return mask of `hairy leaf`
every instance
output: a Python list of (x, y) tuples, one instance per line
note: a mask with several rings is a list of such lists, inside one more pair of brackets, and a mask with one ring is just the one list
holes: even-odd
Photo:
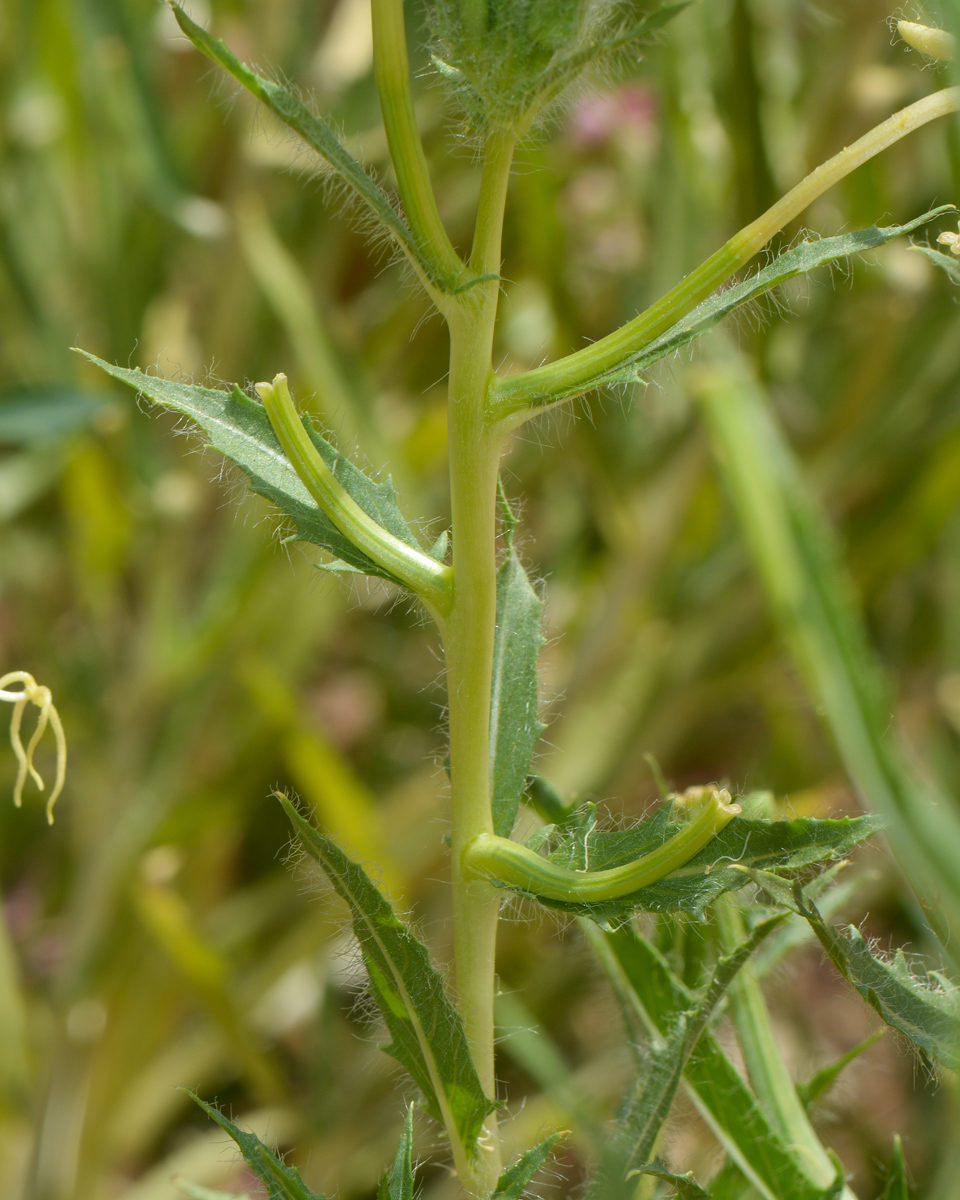
[[(698, 1110), (737, 1167), (766, 1200), (821, 1200), (823, 1191), (806, 1176), (806, 1163), (782, 1141), (745, 1081), (708, 1029), (693, 1049), (684, 1072), (684, 1084)], [(677, 1014), (690, 1009), (694, 995), (674, 975), (660, 953), (628, 925), (595, 937), (606, 969), (616, 971), (631, 992), (644, 1023), (655, 1038), (666, 1036)]]
[[(625, 897), (599, 903), (579, 903), (540, 898), (542, 904), (586, 916), (602, 923), (616, 923), (634, 911), (685, 911), (699, 916), (707, 904), (726, 891), (737, 890), (749, 882), (749, 869), (796, 870), (839, 857), (880, 828), (882, 824), (872, 816), (832, 820), (802, 819), (775, 821), (740, 816), (736, 817), (684, 865), (663, 878)], [(584, 806), (553, 828), (550, 860), (569, 869), (597, 871), (626, 864), (656, 849), (676, 830), (670, 819), (673, 805), (665, 802), (655, 814), (631, 829), (612, 831), (596, 830), (594, 806)]]
[(892, 239), (909, 233), (941, 215), (955, 210), (951, 204), (930, 211), (901, 226), (876, 227), (828, 238), (805, 241), (785, 252), (750, 278), (709, 297), (653, 342), (627, 357), (613, 369), (587, 382), (580, 381), (567, 393), (551, 393), (552, 401), (579, 394), (594, 387), (641, 380), (645, 371), (658, 361), (703, 335), (736, 309), (795, 277), (842, 258), (876, 249)]
[(538, 718), (538, 656), (544, 641), (541, 631), (542, 602), (534, 590), (513, 546), (512, 528), (507, 528), (507, 554), (497, 571), (497, 609), (491, 701), (491, 734), (490, 738), (491, 784), (494, 832), (501, 836), (509, 836), (515, 821), (535, 746), (545, 728)]
[[(235, 387), (232, 391), (197, 386), (146, 375), (138, 369), (121, 368), (81, 351), (89, 360), (156, 403), (196, 422), (210, 440), (210, 445), (231, 460), (247, 474), (254, 490), (274, 503), (297, 527), (294, 539), (318, 545), (336, 556), (338, 562), (324, 566), (392, 579), (391, 575), (354, 547), (318, 507), (282, 451), (263, 406)], [(356, 503), (390, 534), (414, 548), (421, 548), (399, 509), (391, 480), (377, 484), (346, 459), (315, 430), (307, 417), (303, 423), (321, 456)]]
[(808, 920), (827, 955), (836, 968), (886, 1023), (906, 1036), (932, 1059), (954, 1068), (960, 1067), (960, 991), (938, 977), (917, 978), (911, 971), (901, 950), (897, 950), (892, 960), (886, 962), (874, 955), (860, 931), (852, 925), (841, 929), (827, 925), (812, 902), (795, 889), (797, 908)]
[(711, 1194), (697, 1183), (691, 1171), (681, 1175), (670, 1172), (659, 1160), (640, 1168), (640, 1174), (654, 1177), (670, 1184), (674, 1189), (677, 1196), (682, 1200), (711, 1200)]
[(215, 38), (195, 22), (175, 3), (174, 12), (181, 29), (201, 52), (224, 69), (266, 106), (284, 123), (326, 160), (364, 203), (410, 257), (419, 263), (429, 277), (444, 290), (452, 290), (458, 282), (443, 271), (428, 247), (421, 247), (409, 227), (376, 182), (356, 159), (347, 151), (331, 126), (313, 113), (291, 90), (256, 73), (239, 61), (222, 41)]
[(720, 959), (709, 983), (689, 1008), (675, 1012), (664, 1040), (653, 1045), (637, 1091), (629, 1100), (618, 1121), (617, 1133), (601, 1165), (600, 1174), (592, 1194), (604, 1200), (628, 1199), (634, 1192), (633, 1174), (647, 1168), (661, 1129), (670, 1112), (686, 1066), (716, 1007), (743, 966), (763, 939), (786, 918), (780, 914), (757, 926), (746, 940), (729, 955)]
[(521, 1155), (516, 1161), (503, 1171), (490, 1200), (521, 1200), (526, 1188), (546, 1162), (560, 1134), (556, 1133), (548, 1137)]
[(298, 1171), (294, 1168), (285, 1166), (274, 1153), (267, 1148), (256, 1135), (243, 1131), (215, 1108), (205, 1102), (191, 1091), (191, 1096), (198, 1105), (231, 1136), (239, 1148), (245, 1161), (265, 1186), (268, 1200), (327, 1200), (324, 1196), (310, 1190), (303, 1184)]
[(285, 797), (279, 797), (305, 850), (320, 864), (337, 893), (347, 903), (369, 975), (371, 989), (393, 1041), (385, 1050), (404, 1066), (422, 1091), (428, 1113), (442, 1122), (452, 1137), (457, 1137), (465, 1157), (473, 1155), (483, 1122), (495, 1107), (483, 1092), (467, 1043), (461, 1019), (447, 997), (441, 976), (430, 962), (428, 952), (403, 923), (360, 866), (353, 862), (329, 839), (311, 826)]
[(378, 1190), (378, 1200), (414, 1200), (414, 1181), (412, 1157), (413, 1137), (413, 1128), (412, 1124), (413, 1110), (412, 1105), (407, 1110), (399, 1147), (392, 1168), (383, 1175)]

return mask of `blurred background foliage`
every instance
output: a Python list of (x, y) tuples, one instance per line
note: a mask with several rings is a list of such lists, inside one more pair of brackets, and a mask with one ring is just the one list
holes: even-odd
[[(192, 51), (155, 0), (2, 0), (0, 23), (0, 661), (52, 686), (71, 743), (68, 784), (51, 831), (32, 791), (22, 812), (0, 804), (0, 1194), (11, 1200), (174, 1200), (173, 1175), (239, 1191), (252, 1185), (223, 1140), (177, 1086), (192, 1085), (288, 1148), (312, 1188), (369, 1198), (397, 1143), (403, 1084), (376, 1044), (362, 1000), (362, 980), (340, 910), (284, 853), (290, 839), (270, 787), (293, 787), (327, 829), (380, 868), (383, 883), (412, 908), (441, 961), (448, 958), (441, 670), (435, 633), (385, 587), (344, 584), (317, 573), (303, 549), (280, 545), (273, 516), (215, 458), (80, 363), (70, 345), (170, 375), (247, 382), (287, 370), (300, 397), (359, 459), (393, 473), (407, 513), (438, 533), (445, 517), (445, 331), (416, 290), (332, 205), (316, 165)], [(773, 790), (788, 810), (824, 816), (856, 809), (833, 747), (773, 629), (683, 383), (692, 352), (631, 392), (584, 401), (515, 439), (505, 462), (506, 491), (522, 505), (523, 552), (544, 587), (549, 638), (541, 684), (550, 725), (538, 768), (562, 788), (599, 799), (614, 818), (641, 814), (657, 796), (645, 751), (677, 787), (718, 779)], [(931, 69), (890, 37), (884, 0), (705, 0), (681, 15), (629, 80), (582, 95), (520, 152), (509, 204), (499, 352), (506, 370), (572, 349), (634, 314), (820, 160), (936, 84)], [(759, 371), (811, 483), (837, 524), (877, 650), (895, 686), (897, 723), (923, 766), (956, 796), (960, 786), (960, 317), (948, 284), (922, 256), (895, 242), (866, 262), (798, 284), (727, 331)], [(598, 1123), (615, 1105), (631, 1052), (615, 1004), (578, 932), (519, 908), (502, 928), (502, 1077), (509, 1091), (508, 1138), (522, 1149), (546, 1126), (573, 1128), (547, 1186), (564, 1195), (581, 1182)], [(364, 0), (195, 0), (191, 8), (242, 56), (285, 75), (332, 113), (368, 163), (386, 173)], [(954, 1196), (956, 1173), (943, 1161), (954, 1083), (930, 1079), (889, 1035), (862, 1057), (815, 1114), (863, 1197), (875, 1195), (897, 1129), (922, 1196)], [(960, 141), (942, 123), (915, 134), (823, 198), (804, 220), (821, 233), (907, 219), (960, 194)], [(767, 982), (780, 1036), (796, 1076), (806, 1076), (865, 1037), (875, 1022), (807, 945)], [(442, 91), (416, 51), (417, 105), (445, 221), (461, 249), (468, 237), (479, 174), (473, 151), (447, 122)], [(882, 846), (858, 864), (864, 882), (846, 915), (880, 938), (923, 950), (919, 918)], [(667, 1138), (673, 1163), (706, 1171), (719, 1151), (692, 1108), (679, 1107)], [(456, 1183), (439, 1165), (420, 1172), (429, 1200), (454, 1195)], [(418, 1117), (419, 1153), (439, 1148), (438, 1133)], [(0, 755), (0, 793), (10, 794), (16, 763)], [(424, 6), (410, 5), (411, 36), (419, 34)]]

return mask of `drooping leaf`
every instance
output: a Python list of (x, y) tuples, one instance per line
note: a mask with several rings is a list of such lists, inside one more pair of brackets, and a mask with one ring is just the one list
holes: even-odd
[(560, 1134), (558, 1133), (550, 1136), (521, 1155), (516, 1161), (503, 1171), (490, 1200), (522, 1200), (525, 1189), (545, 1164)]
[[(822, 1190), (808, 1176), (809, 1163), (782, 1141), (741, 1075), (708, 1029), (700, 1038), (689, 1057), (684, 1073), (684, 1084), (697, 1109), (735, 1165), (766, 1200), (822, 1200)], [(585, 921), (584, 926), (599, 950), (605, 970), (617, 972), (634, 997), (637, 1009), (652, 1036), (659, 1038), (666, 1036), (676, 1015), (691, 1008), (694, 994), (677, 979), (660, 953), (629, 925), (601, 934)]]
[(694, 1178), (692, 1172), (688, 1172), (682, 1175), (675, 1174), (658, 1161), (640, 1168), (640, 1174), (654, 1177), (670, 1184), (675, 1190), (676, 1195), (682, 1200), (711, 1200), (711, 1193), (699, 1185)]
[(791, 279), (842, 258), (876, 249), (894, 238), (908, 234), (939, 216), (954, 211), (952, 204), (936, 208), (903, 225), (870, 228), (834, 237), (805, 241), (780, 255), (771, 263), (744, 281), (710, 296), (663, 334), (641, 350), (626, 357), (614, 368), (586, 382), (580, 381), (567, 393), (551, 390), (551, 401), (578, 394), (591, 388), (641, 380), (648, 369), (658, 361), (700, 337), (738, 308)]
[(909, 1200), (909, 1191), (906, 1170), (906, 1165), (903, 1152), (901, 1139), (899, 1135), (895, 1135), (892, 1157), (888, 1170), (882, 1200)]
[[(663, 878), (625, 897), (598, 903), (580, 903), (538, 898), (547, 906), (580, 914), (602, 923), (614, 923), (637, 911), (685, 911), (698, 916), (721, 893), (742, 888), (750, 880), (749, 869), (796, 870), (840, 857), (882, 827), (874, 816), (825, 820), (802, 818), (789, 821), (773, 821), (737, 816), (684, 865)], [(593, 805), (585, 806), (554, 827), (549, 860), (569, 869), (597, 871), (620, 866), (635, 860), (657, 848), (676, 830), (671, 822), (672, 804), (668, 803), (633, 828), (613, 831), (596, 830)]]
[(195, 1094), (190, 1092), (192, 1099), (233, 1138), (240, 1150), (245, 1161), (265, 1186), (268, 1200), (326, 1200), (326, 1197), (312, 1191), (304, 1185), (296, 1168), (288, 1167), (254, 1134), (245, 1132), (212, 1106), (208, 1104)]
[(808, 1081), (796, 1083), (796, 1090), (801, 1101), (807, 1109), (814, 1104), (817, 1099), (831, 1089), (844, 1069), (863, 1053), (875, 1044), (884, 1035), (885, 1029), (881, 1027), (872, 1034), (864, 1039), (845, 1054), (815, 1073)]
[[(390, 575), (353, 546), (320, 509), (284, 455), (263, 407), (236, 387), (231, 391), (191, 385), (146, 375), (138, 369), (120, 368), (82, 351), (83, 355), (116, 379), (126, 383), (157, 404), (190, 418), (207, 436), (212, 447), (230, 459), (246, 473), (254, 490), (274, 503), (296, 526), (295, 540), (316, 544), (336, 556), (338, 561), (332, 566), (390, 579)], [(322, 457), (355, 502), (385, 530), (408, 545), (420, 549), (415, 536), (399, 510), (392, 482), (375, 483), (314, 430), (308, 418), (303, 424)]]
[(946, 274), (952, 283), (960, 285), (960, 258), (952, 254), (945, 254), (930, 247), (921, 245), (912, 247), (924, 255)]
[(897, 950), (892, 960), (886, 961), (874, 955), (859, 929), (849, 924), (845, 929), (828, 926), (810, 900), (794, 889), (798, 911), (807, 918), (827, 955), (840, 973), (887, 1024), (904, 1034), (930, 1058), (954, 1068), (960, 1066), (960, 990), (937, 976), (918, 977), (912, 972), (901, 950)]
[(391, 1169), (384, 1173), (378, 1188), (378, 1200), (414, 1200), (414, 1181), (412, 1157), (413, 1137), (413, 1109), (411, 1105), (407, 1110), (399, 1147), (396, 1157)]
[(174, 12), (181, 29), (201, 52), (224, 69), (329, 163), (343, 180), (366, 205), (408, 255), (420, 264), (431, 279), (445, 290), (453, 290), (458, 282), (444, 271), (428, 247), (421, 247), (409, 227), (373, 178), (346, 149), (330, 125), (312, 112), (291, 90), (256, 73), (237, 59), (224, 43), (197, 24), (175, 3)]
[(534, 590), (513, 546), (512, 524), (506, 530), (507, 554), (497, 571), (497, 607), (491, 699), (490, 744), (491, 788), (494, 832), (507, 838), (513, 828), (535, 746), (545, 728), (538, 718), (538, 657), (544, 641), (541, 630), (542, 602)]
[(608, 1151), (603, 1157), (597, 1183), (590, 1193), (600, 1200), (626, 1200), (634, 1192), (633, 1173), (646, 1170), (662, 1127), (670, 1112), (688, 1062), (714, 1011), (738, 973), (764, 938), (786, 918), (784, 913), (757, 925), (747, 939), (730, 954), (720, 959), (709, 983), (689, 1008), (674, 1013), (666, 1037), (651, 1047), (648, 1062), (637, 1091), (629, 1100), (619, 1118), (617, 1132)]
[(483, 1091), (470, 1053), (461, 1019), (449, 1001), (439, 972), (432, 966), (426, 948), (412, 935), (360, 866), (349, 859), (333, 842), (311, 826), (285, 797), (279, 797), (305, 850), (318, 861), (337, 893), (346, 902), (369, 975), (371, 990), (393, 1041), (384, 1049), (404, 1066), (423, 1093), (426, 1108), (459, 1142), (465, 1157), (472, 1157), (483, 1122), (495, 1107)]

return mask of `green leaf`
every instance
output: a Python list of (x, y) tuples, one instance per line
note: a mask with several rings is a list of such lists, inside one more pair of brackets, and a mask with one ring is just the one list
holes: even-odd
[(8, 445), (29, 445), (59, 440), (94, 424), (111, 406), (110, 398), (88, 392), (71, 385), (46, 387), (19, 387), (7, 389), (0, 393), (0, 443)]
[(357, 160), (345, 148), (331, 126), (311, 112), (301, 100), (290, 90), (257, 74), (238, 60), (223, 42), (215, 38), (194, 21), (175, 3), (173, 9), (180, 28), (201, 52), (228, 72), (329, 163), (343, 180), (369, 208), (411, 259), (418, 263), (433, 282), (446, 291), (454, 290), (458, 280), (443, 270), (428, 247), (420, 246), (409, 227), (393, 206), (385, 193)]
[(960, 285), (960, 258), (951, 254), (945, 254), (930, 247), (916, 244), (913, 248), (924, 255), (946, 274), (952, 283)]
[[(745, 1081), (708, 1029), (693, 1049), (684, 1072), (684, 1084), (701, 1115), (737, 1167), (766, 1200), (821, 1200), (823, 1191), (806, 1176), (806, 1163), (782, 1142)], [(614, 931), (594, 935), (605, 970), (617, 972), (633, 995), (640, 1015), (653, 1037), (664, 1038), (677, 1014), (690, 1008), (694, 994), (675, 977), (661, 954), (628, 924)]]
[[(354, 547), (319, 508), (284, 455), (263, 406), (235, 387), (230, 391), (202, 387), (146, 375), (138, 369), (120, 368), (82, 351), (84, 356), (115, 378), (127, 384), (157, 404), (188, 417), (202, 429), (212, 447), (230, 459), (248, 475), (254, 490), (274, 503), (296, 526), (295, 540), (316, 544), (336, 556), (337, 563), (322, 564), (325, 568), (359, 572), (393, 580), (392, 576)], [(303, 424), (324, 460), (356, 503), (389, 533), (414, 548), (420, 549), (415, 537), (399, 509), (391, 480), (379, 484), (365, 475), (315, 431), (307, 417)]]
[(514, 549), (511, 524), (505, 527), (507, 554), (497, 571), (497, 608), (491, 702), (490, 759), (494, 833), (508, 837), (515, 822), (535, 746), (545, 728), (538, 718), (538, 657), (544, 641), (541, 631), (542, 602), (533, 589)]
[(521, 1155), (517, 1161), (503, 1171), (490, 1200), (521, 1200), (525, 1189), (545, 1164), (560, 1134), (558, 1133), (550, 1136)]
[(672, 1014), (668, 1033), (663, 1041), (652, 1046), (638, 1092), (630, 1099), (618, 1122), (618, 1132), (602, 1163), (597, 1187), (591, 1193), (611, 1200), (620, 1195), (626, 1200), (633, 1194), (634, 1188), (631, 1178), (635, 1173), (645, 1171), (662, 1127), (670, 1112), (686, 1066), (714, 1011), (738, 973), (765, 937), (785, 920), (785, 914), (779, 914), (758, 925), (741, 945), (718, 961), (711, 980), (690, 1008)]
[(893, 1152), (887, 1174), (882, 1200), (909, 1200), (909, 1191), (906, 1170), (906, 1165), (903, 1153), (901, 1138), (895, 1134)]
[(661, 1162), (657, 1161), (641, 1168), (639, 1173), (657, 1178), (672, 1185), (680, 1200), (711, 1200), (711, 1194), (698, 1184), (694, 1178), (692, 1172), (688, 1172), (683, 1175), (678, 1175), (670, 1171)]
[(830, 960), (841, 974), (886, 1023), (906, 1036), (932, 1059), (954, 1068), (960, 1067), (960, 990), (938, 976), (916, 977), (911, 971), (901, 950), (897, 950), (892, 960), (886, 961), (875, 956), (860, 931), (852, 925), (842, 929), (826, 925), (814, 904), (795, 887), (794, 896), (797, 910), (806, 917)]
[(384, 1049), (404, 1066), (422, 1091), (428, 1113), (443, 1123), (452, 1139), (456, 1138), (464, 1158), (472, 1157), (484, 1120), (496, 1108), (483, 1091), (471, 1057), (461, 1019), (447, 997), (441, 976), (430, 962), (427, 950), (401, 921), (361, 867), (352, 861), (329, 839), (305, 821), (285, 796), (281, 801), (305, 850), (320, 864), (337, 893), (347, 903), (369, 976), (371, 989), (393, 1041)]
[(892, 239), (909, 233), (945, 213), (955, 211), (951, 204), (934, 209), (903, 225), (870, 228), (834, 237), (805, 241), (782, 254), (752, 277), (709, 297), (658, 338), (639, 351), (629, 355), (614, 368), (587, 382), (580, 381), (568, 392), (551, 393), (551, 402), (594, 388), (619, 383), (641, 381), (644, 373), (656, 362), (702, 336), (737, 308), (795, 277), (842, 258), (876, 249)]
[(807, 1082), (797, 1082), (796, 1088), (799, 1098), (807, 1109), (812, 1106), (818, 1098), (832, 1088), (842, 1071), (852, 1062), (877, 1042), (885, 1033), (885, 1028), (881, 1027), (876, 1031), (835, 1061), (818, 1071)]
[(413, 1137), (413, 1106), (409, 1106), (407, 1110), (399, 1147), (392, 1169), (384, 1173), (378, 1189), (378, 1200), (414, 1200), (414, 1181), (412, 1157)]
[[(775, 821), (737, 816), (683, 866), (658, 881), (617, 900), (586, 904), (539, 898), (547, 906), (587, 916), (601, 924), (616, 923), (635, 911), (685, 911), (697, 916), (720, 894), (741, 888), (750, 881), (749, 869), (796, 870), (841, 857), (880, 828), (882, 823), (872, 816), (832, 820), (802, 819)], [(676, 828), (671, 822), (672, 803), (664, 803), (655, 814), (631, 829), (611, 831), (596, 830), (594, 806), (584, 806), (554, 828), (549, 860), (569, 869), (597, 871), (631, 862), (659, 846)]]
[(313, 1192), (304, 1185), (297, 1170), (286, 1166), (254, 1134), (244, 1132), (215, 1108), (208, 1104), (193, 1092), (188, 1092), (194, 1101), (234, 1139), (246, 1162), (265, 1186), (268, 1200), (327, 1200), (324, 1196)]

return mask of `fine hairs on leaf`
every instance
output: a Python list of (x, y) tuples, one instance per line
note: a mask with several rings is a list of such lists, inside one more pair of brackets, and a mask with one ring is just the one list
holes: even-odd
[(346, 902), (369, 976), (371, 991), (393, 1041), (385, 1049), (409, 1072), (424, 1096), (426, 1110), (459, 1139), (453, 1148), (458, 1164), (477, 1154), (477, 1140), (486, 1117), (494, 1111), (495, 1105), (483, 1092), (460, 1019), (447, 997), (440, 974), (430, 963), (428, 952), (403, 923), (360, 866), (351, 860), (329, 839), (307, 822), (285, 796), (278, 796), (305, 851), (319, 863), (339, 896)]
[(326, 1200), (326, 1197), (312, 1191), (304, 1185), (296, 1168), (288, 1167), (253, 1134), (243, 1131), (215, 1108), (204, 1101), (193, 1092), (189, 1092), (192, 1099), (215, 1121), (224, 1129), (237, 1144), (247, 1164), (264, 1185), (268, 1200)]
[(490, 1200), (522, 1200), (526, 1189), (547, 1161), (561, 1134), (557, 1133), (551, 1135), (521, 1155), (516, 1161), (503, 1171)]

